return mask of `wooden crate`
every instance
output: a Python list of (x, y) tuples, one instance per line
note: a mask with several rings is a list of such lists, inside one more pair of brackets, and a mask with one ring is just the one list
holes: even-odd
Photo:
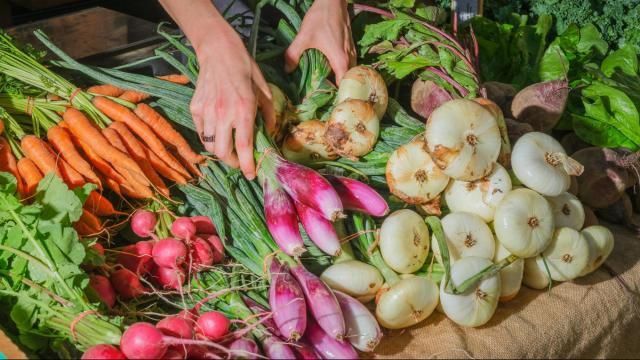
[(82, 0), (9, 0), (14, 4), (32, 11), (52, 8), (53, 7), (80, 2)]

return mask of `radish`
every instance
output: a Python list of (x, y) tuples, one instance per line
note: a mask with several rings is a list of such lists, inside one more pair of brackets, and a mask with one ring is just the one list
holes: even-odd
[(156, 328), (160, 329), (163, 334), (175, 337), (186, 339), (193, 339), (194, 330), (191, 322), (183, 317), (176, 315), (166, 317), (160, 321), (156, 324)]
[(90, 246), (90, 249), (92, 249), (92, 250), (102, 257), (104, 257), (105, 253), (105, 249), (104, 248), (100, 243), (97, 242)]
[(190, 249), (191, 260), (191, 264), (192, 268), (196, 271), (200, 271), (205, 269), (213, 264), (216, 258), (213, 250), (209, 242), (203, 239), (198, 237), (193, 237)]
[(269, 303), (273, 313), (273, 318), (281, 335), (288, 340), (296, 341), (304, 334), (307, 322), (306, 304), (304, 295), (298, 283), (289, 272), (286, 266), (274, 259), (270, 266), (270, 272), (271, 282), (269, 290)]
[(229, 347), (231, 354), (234, 358), (249, 359), (257, 359), (260, 353), (257, 344), (253, 340), (244, 337), (234, 340)]
[(376, 112), (372, 103), (367, 101), (356, 99), (348, 99), (339, 103), (333, 110), (329, 119), (324, 137), (326, 144), (339, 155), (355, 161), (360, 157), (365, 155), (373, 149), (377, 141), (380, 130), (380, 119)]
[(262, 340), (262, 345), (264, 352), (268, 359), (295, 359), (296, 356), (291, 347), (285, 342), (273, 336), (268, 336)]
[(142, 285), (138, 276), (129, 270), (122, 268), (124, 269), (119, 269), (113, 272), (110, 277), (110, 282), (122, 300), (127, 300), (135, 298), (145, 294), (147, 289)]
[(295, 205), (298, 216), (307, 234), (314, 244), (325, 253), (335, 257), (340, 256), (342, 250), (340, 240), (332, 223), (323, 217), (313, 209), (295, 201)]
[(317, 120), (309, 120), (301, 123), (291, 129), (282, 146), (282, 154), (287, 160), (303, 164), (310, 164), (314, 162), (326, 160), (335, 160), (338, 156), (326, 143), (324, 137), (327, 127), (327, 123)]
[(139, 241), (138, 243), (126, 246), (125, 246), (117, 256), (116, 262), (133, 272), (141, 276), (145, 275), (151, 271), (153, 265), (152, 256), (153, 247), (154, 243), (150, 241)]
[(224, 246), (220, 238), (216, 235), (211, 235), (203, 237), (211, 246), (213, 258), (213, 264), (221, 263), (224, 258)]
[(411, 106), (412, 110), (426, 120), (430, 116), (433, 111), (441, 105), (446, 102), (454, 98), (446, 91), (440, 87), (435, 82), (428, 80), (423, 80), (418, 78), (412, 85), (411, 94)]
[[(242, 297), (244, 302), (251, 311), (256, 314), (268, 315), (269, 311), (256, 302), (250, 298), (243, 295)], [(276, 336), (280, 336), (281, 335), (275, 322), (272, 316), (266, 316), (261, 319), (262, 325), (272, 334)]]
[(311, 320), (306, 333), (305, 336), (318, 354), (324, 359), (357, 359), (359, 358), (357, 353), (348, 341), (338, 341), (331, 335), (326, 333), (315, 321)]
[(316, 276), (305, 269), (302, 265), (299, 264), (291, 268), (291, 272), (298, 282), (304, 293), (308, 305), (312, 315), (325, 332), (336, 339), (342, 341), (345, 335), (346, 331), (343, 315), (338, 302), (334, 294), (326, 284)]
[(513, 149), (511, 162), (513, 170), (517, 178), (526, 186), (546, 196), (557, 196), (569, 189), (570, 183), (570, 176), (578, 176), (583, 173), (584, 167), (578, 161), (568, 156), (558, 141), (549, 135), (539, 132), (531, 132), (521, 137), (516, 143)]
[(120, 348), (127, 359), (159, 359), (163, 357), (167, 350), (168, 346), (164, 339), (162, 332), (149, 323), (139, 322), (130, 326), (123, 334), (120, 341)]
[[(263, 160), (263, 167), (268, 166), (273, 166), (277, 180), (292, 199), (312, 208), (317, 211), (328, 220), (335, 221), (344, 217), (343, 208), (340, 198), (329, 182), (317, 172), (311, 169), (301, 165), (289, 162), (279, 157), (271, 155), (272, 159), (267, 159)], [(273, 160), (272, 164), (268, 163)]]
[(387, 215), (389, 211), (389, 207), (386, 201), (379, 193), (369, 186), (362, 182), (351, 178), (339, 176), (327, 176), (327, 178), (338, 194), (345, 209), (348, 210), (362, 212), (373, 216), (380, 217)]
[(355, 299), (336, 290), (335, 295), (339, 303), (344, 316), (347, 329), (347, 340), (357, 349), (364, 352), (371, 352), (376, 348), (382, 337), (382, 332), (374, 315), (361, 303)]
[(172, 238), (166, 238), (158, 241), (154, 246), (152, 254), (154, 262), (159, 266), (169, 268), (177, 268), (185, 262), (187, 255), (187, 248), (182, 241)]
[(99, 344), (91, 347), (84, 352), (81, 358), (83, 360), (90, 360), (94, 359), (99, 360), (125, 360), (127, 359), (123, 353), (116, 347), (112, 345), (104, 344)]
[(518, 121), (531, 124), (536, 131), (549, 131), (558, 123), (564, 111), (566, 105), (569, 92), (569, 88), (567, 80), (562, 79), (533, 84), (519, 91), (512, 100), (511, 107), (511, 112)]
[(298, 222), (295, 206), (293, 201), (284, 189), (277, 184), (277, 182), (269, 179), (263, 179), (263, 189), (265, 216), (268, 229), (274, 240), (280, 249), (290, 256), (299, 256), (306, 251), (303, 240), (299, 231)]
[(198, 318), (195, 329), (197, 334), (202, 336), (210, 340), (215, 341), (220, 339), (228, 333), (230, 325), (229, 319), (221, 313), (216, 311), (211, 311), (201, 314)]
[(115, 291), (107, 277), (100, 275), (93, 274), (90, 275), (89, 286), (95, 291), (99, 298), (101, 302), (105, 304), (108, 308), (112, 308), (116, 302), (116, 296)]
[(152, 237), (157, 221), (155, 214), (149, 211), (145, 210), (137, 210), (133, 215), (131, 219), (131, 228), (134, 233), (138, 236), (144, 238)]
[(336, 97), (336, 102), (340, 103), (350, 99), (358, 99), (372, 103), (376, 114), (379, 119), (382, 119), (386, 111), (388, 103), (388, 92), (386, 84), (382, 76), (375, 70), (371, 67), (361, 65), (350, 68), (344, 75), (340, 81), (339, 88)]
[(193, 326), (196, 323), (197, 319), (197, 310), (193, 309), (183, 309), (185, 310), (181, 310), (178, 314), (175, 315), (186, 320)]
[(211, 220), (208, 216), (192, 216), (190, 219), (195, 226), (197, 234), (217, 234), (215, 226)]
[(465, 99), (455, 99), (445, 103), (434, 111), (426, 123), (425, 134), (426, 148), (436, 165), (447, 175), (457, 180), (472, 181), (483, 177), (489, 174), (500, 153), (501, 143), (501, 135), (495, 116), (481, 105), (473, 101)]
[(186, 347), (182, 346), (171, 346), (173, 347), (169, 347), (162, 358), (164, 360), (182, 360), (186, 358), (187, 354)]
[(153, 273), (155, 277), (159, 284), (168, 289), (180, 290), (186, 279), (186, 275), (185, 271), (181, 268), (168, 268), (159, 266), (155, 266)]
[(172, 223), (171, 228), (171, 232), (176, 238), (186, 240), (190, 240), (196, 233), (196, 226), (190, 218), (184, 217), (179, 217)]

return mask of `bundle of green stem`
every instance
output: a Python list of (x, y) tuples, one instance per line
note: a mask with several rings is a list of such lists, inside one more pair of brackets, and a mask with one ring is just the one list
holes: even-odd
[[(83, 111), (99, 124), (103, 125), (111, 123), (109, 119), (92, 105), (91, 100), (92, 96), (74, 85), (59, 75), (54, 73), (25, 52), (18, 48), (12, 38), (3, 32), (0, 32), (0, 73), (52, 94), (56, 95), (67, 100), (69, 104)], [(42, 32), (36, 31), (36, 36), (41, 39), (47, 37)]]

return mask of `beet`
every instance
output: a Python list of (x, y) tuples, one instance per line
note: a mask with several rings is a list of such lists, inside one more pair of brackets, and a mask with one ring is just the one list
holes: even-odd
[(626, 193), (622, 193), (620, 199), (606, 208), (596, 210), (596, 214), (602, 219), (608, 222), (625, 226), (637, 234), (640, 234), (640, 227), (634, 222), (632, 205), (630, 197)]
[(533, 84), (519, 91), (513, 99), (511, 106), (511, 112), (517, 121), (530, 124), (535, 130), (545, 132), (551, 130), (559, 121), (564, 111), (566, 105), (569, 92), (568, 84), (566, 80), (562, 79)]
[(561, 140), (561, 144), (565, 150), (565, 151), (569, 156), (576, 152), (580, 150), (592, 146), (585, 142), (577, 136), (576, 132), (570, 132), (563, 136)]
[(426, 120), (433, 111), (445, 102), (453, 99), (453, 97), (445, 90), (440, 87), (434, 82), (429, 80), (425, 81), (418, 79), (413, 83), (411, 91), (411, 106), (412, 110)]
[(572, 155), (572, 158), (581, 163), (584, 167), (584, 171), (582, 175), (577, 178), (578, 182), (578, 196), (583, 203), (595, 209), (605, 208), (613, 204), (618, 201), (630, 181), (627, 170), (617, 165), (620, 159), (620, 154), (609, 148), (589, 147), (578, 151)]
[(595, 213), (591, 208), (587, 206), (583, 206), (585, 215), (585, 219), (584, 221), (583, 228), (587, 228), (587, 227), (595, 225), (599, 225), (599, 221)]
[(492, 81), (489, 81), (482, 84), (482, 85), (486, 91), (487, 97), (489, 99), (496, 103), (502, 110), (505, 116), (510, 116), (511, 114), (510, 106), (514, 96), (516, 95), (517, 91), (514, 86), (510, 84)]
[(519, 138), (527, 133), (534, 131), (533, 127), (529, 124), (525, 123), (521, 123), (510, 118), (505, 118), (505, 121), (507, 128), (509, 140), (511, 144), (515, 144)]

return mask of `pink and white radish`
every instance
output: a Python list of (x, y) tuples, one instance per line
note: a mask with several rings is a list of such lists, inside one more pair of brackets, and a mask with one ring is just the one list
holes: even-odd
[(301, 265), (296, 265), (289, 270), (298, 282), (304, 294), (309, 308), (313, 317), (321, 328), (328, 334), (334, 338), (342, 341), (346, 333), (344, 318), (338, 302), (335, 296), (328, 286), (320, 279), (308, 271)]
[(306, 251), (298, 226), (298, 218), (293, 200), (289, 196), (285, 190), (274, 181), (266, 179), (263, 183), (263, 190), (265, 214), (266, 221), (269, 231), (279, 248), (283, 250), (288, 256), (299, 256)]
[(262, 345), (265, 355), (270, 359), (281, 359), (285, 360), (290, 359), (295, 359), (296, 355), (291, 347), (285, 341), (281, 340), (274, 336), (268, 336), (262, 340)]
[(347, 339), (353, 347), (364, 352), (372, 352), (378, 345), (382, 337), (382, 332), (374, 315), (361, 303), (355, 299), (336, 290), (334, 293), (339, 303), (344, 316), (347, 332)]
[(270, 266), (270, 275), (271, 281), (269, 291), (269, 304), (272, 310), (273, 317), (280, 334), (288, 340), (296, 341), (304, 334), (307, 322), (307, 308), (303, 292), (298, 283), (290, 273), (285, 265), (274, 259)]
[(362, 182), (351, 178), (339, 176), (328, 176), (326, 177), (340, 197), (343, 207), (347, 210), (363, 212), (372, 216), (381, 217), (387, 215), (389, 211), (389, 207), (386, 201), (379, 193), (369, 186)]
[(258, 347), (255, 341), (245, 337), (234, 340), (230, 345), (229, 348), (231, 354), (234, 358), (247, 359), (256, 359), (260, 356), (260, 352)]
[(298, 216), (308, 236), (317, 247), (324, 252), (332, 256), (339, 256), (342, 250), (340, 240), (332, 223), (313, 209), (299, 202), (295, 202), (295, 206), (297, 211)]
[(359, 358), (357, 353), (348, 341), (340, 341), (331, 335), (325, 332), (322, 327), (314, 321), (312, 319), (309, 323), (307, 331), (305, 335), (306, 338), (320, 356), (324, 359), (357, 359)]

